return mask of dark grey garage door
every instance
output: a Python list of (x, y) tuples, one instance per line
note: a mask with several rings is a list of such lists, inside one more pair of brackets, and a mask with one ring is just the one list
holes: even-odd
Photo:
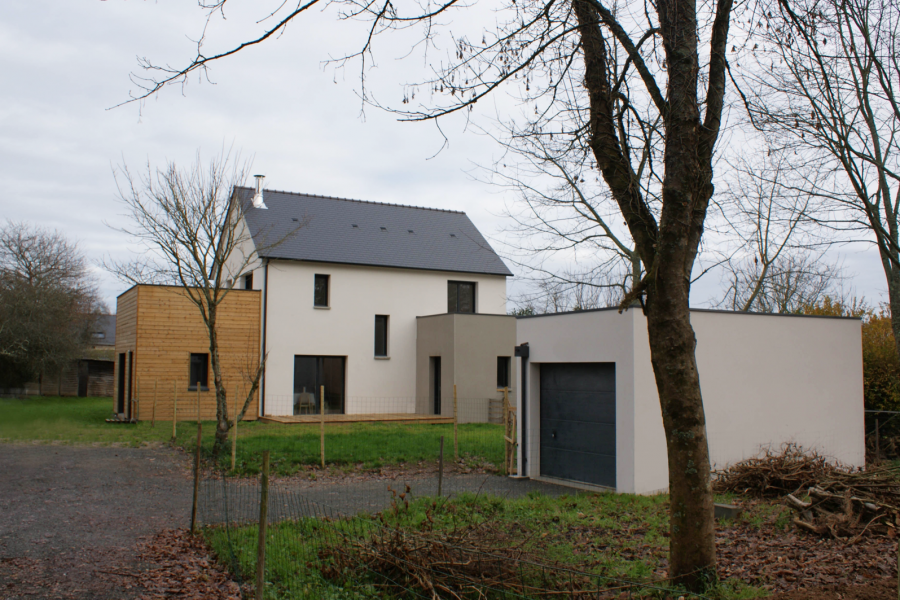
[(542, 475), (609, 487), (616, 487), (615, 374), (615, 363), (545, 363), (540, 365), (540, 466)]

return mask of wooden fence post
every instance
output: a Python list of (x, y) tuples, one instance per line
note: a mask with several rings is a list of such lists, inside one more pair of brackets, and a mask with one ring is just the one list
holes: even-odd
[(453, 385), (453, 415), (454, 437), (454, 452), (455, 460), (459, 461), (458, 446), (458, 411), (457, 388), (456, 384)]
[(234, 472), (236, 461), (236, 450), (237, 436), (238, 414), (239, 414), (238, 407), (238, 397), (236, 391), (234, 400), (235, 406), (234, 415), (232, 445), (231, 468)]
[(439, 460), (438, 481), (438, 491), (437, 493), (439, 497), (442, 496), (442, 489), (443, 467), (444, 436), (441, 436), (440, 439)]
[(325, 395), (324, 384), (320, 388), (320, 442), (321, 464), (323, 470), (325, 467)]
[(175, 442), (176, 438), (177, 409), (177, 380), (173, 382), (173, 404), (172, 427), (172, 442)]
[(261, 482), (259, 516), (259, 527), (257, 561), (256, 588), (256, 600), (263, 600), (264, 596), (265, 578), (265, 561), (267, 529), (267, 518), (269, 462), (270, 457), (269, 450), (263, 451), (263, 460)]
[(504, 465), (507, 475), (509, 475), (509, 461), (510, 453), (509, 432), (509, 420), (508, 391), (508, 387), (503, 387), (503, 412), (504, 434), (504, 446), (505, 452), (504, 461)]
[(200, 460), (202, 436), (202, 425), (198, 421), (197, 430), (197, 445), (195, 459), (193, 497), (191, 517), (191, 534), (194, 535), (196, 531), (196, 518), (197, 514), (200, 472)]
[(155, 420), (157, 403), (158, 387), (158, 380), (154, 380), (154, 387), (153, 404), (151, 422), (151, 428), (155, 428)]

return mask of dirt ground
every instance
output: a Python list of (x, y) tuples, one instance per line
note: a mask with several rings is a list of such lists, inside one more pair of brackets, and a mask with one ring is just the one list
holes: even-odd
[(183, 462), (172, 450), (144, 448), (78, 447), (59, 445), (19, 445), (1, 444), (0, 449), (0, 600), (33, 598), (126, 600), (139, 597), (141, 589), (131, 572), (142, 567), (136, 543), (164, 529), (182, 527), (189, 523), (191, 499), (191, 480)]

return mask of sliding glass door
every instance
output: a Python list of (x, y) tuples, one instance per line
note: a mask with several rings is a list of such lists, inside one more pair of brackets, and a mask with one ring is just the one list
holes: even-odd
[(320, 410), (321, 387), (324, 386), (325, 398), (325, 414), (345, 414), (345, 369), (346, 357), (340, 356), (295, 356), (294, 373), (294, 401), (293, 414), (297, 415), (306, 414), (319, 414)]

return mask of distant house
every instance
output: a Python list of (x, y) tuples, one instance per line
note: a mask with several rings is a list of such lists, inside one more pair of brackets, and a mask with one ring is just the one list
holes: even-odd
[[(406, 413), (452, 417), (455, 387), (460, 421), (494, 421), (502, 415), (498, 387), (514, 386), (515, 318), (506, 315), (506, 278), (513, 275), (464, 212), (337, 198), (259, 189), (256, 203), (253, 188), (237, 188), (234, 193), (251, 241), (243, 255), (259, 257), (245, 271), (232, 273), (234, 286), (262, 292), (260, 321), (262, 351), (267, 358), (259, 415), (285, 417), (318, 412), (322, 385), (326, 414)], [(300, 230), (272, 248), (272, 241), (282, 239), (299, 226)]]
[(47, 395), (58, 396), (97, 397), (112, 396), (115, 388), (114, 375), (114, 352), (116, 341), (116, 315), (99, 315), (95, 321), (90, 333), (90, 340), (81, 357), (58, 374), (44, 372), (37, 382), (28, 383), (23, 391), (24, 395)]

